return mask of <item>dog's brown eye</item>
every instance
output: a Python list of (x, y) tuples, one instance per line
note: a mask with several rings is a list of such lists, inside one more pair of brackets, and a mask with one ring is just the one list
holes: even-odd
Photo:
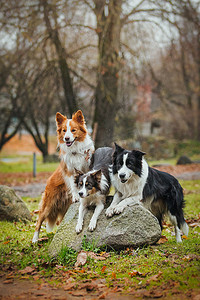
[(72, 129), (71, 131), (72, 133), (76, 132), (76, 129)]
[(63, 128), (63, 132), (66, 132), (65, 128), (64, 130)]

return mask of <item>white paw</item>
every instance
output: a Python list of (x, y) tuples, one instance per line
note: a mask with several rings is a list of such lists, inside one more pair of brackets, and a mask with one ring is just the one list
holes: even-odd
[(114, 209), (114, 213), (117, 214), (118, 214), (122, 213), (125, 207), (120, 205), (117, 205)]
[(77, 223), (76, 228), (76, 233), (80, 233), (82, 231), (83, 225), (82, 223)]
[(39, 238), (39, 233), (36, 231), (34, 234), (32, 241), (32, 243), (37, 243)]
[(182, 239), (178, 237), (179, 238), (176, 238), (177, 243), (182, 243)]
[(105, 213), (107, 217), (112, 217), (114, 214), (114, 207), (109, 207), (107, 208)]
[(72, 196), (72, 203), (80, 202), (79, 201), (79, 197), (77, 196)]
[(93, 231), (96, 227), (96, 221), (95, 220), (91, 220), (88, 228), (90, 230), (88, 231)]

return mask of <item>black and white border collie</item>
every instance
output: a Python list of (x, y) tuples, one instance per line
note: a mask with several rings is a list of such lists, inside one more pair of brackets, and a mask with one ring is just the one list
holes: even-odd
[(120, 214), (129, 204), (140, 203), (154, 214), (159, 221), (162, 230), (162, 221), (165, 214), (169, 216), (170, 221), (174, 225), (177, 242), (181, 242), (181, 236), (180, 229), (187, 237), (189, 229), (184, 217), (183, 210), (184, 205), (183, 192), (182, 188), (177, 179), (168, 173), (162, 172), (148, 166), (148, 165), (144, 158), (145, 153), (138, 150), (127, 151), (115, 143), (115, 150), (113, 156), (113, 162), (110, 175), (111, 177), (111, 182), (115, 188), (115, 194), (111, 204), (106, 211), (106, 216), (110, 217), (114, 214)]
[(113, 149), (108, 147), (104, 147), (96, 150), (92, 158), (91, 171), (85, 174), (79, 171), (76, 171), (75, 182), (77, 186), (80, 199), (79, 213), (78, 220), (76, 228), (76, 232), (79, 233), (82, 231), (84, 218), (88, 206), (95, 206), (94, 213), (90, 221), (88, 229), (92, 231), (96, 228), (97, 220), (104, 207), (106, 199), (106, 195), (108, 194), (110, 187), (110, 180), (108, 168), (112, 163), (112, 155)]

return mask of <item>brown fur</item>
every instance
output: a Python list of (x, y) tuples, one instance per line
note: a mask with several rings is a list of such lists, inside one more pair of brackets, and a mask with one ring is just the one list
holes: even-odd
[(40, 231), (41, 226), (45, 218), (48, 222), (50, 226), (52, 226), (56, 223), (58, 218), (60, 218), (60, 219), (59, 223), (63, 218), (71, 203), (71, 196), (63, 178), (61, 166), (59, 166), (54, 172), (49, 179), (48, 178), (47, 184), (40, 203), (39, 215), (35, 230)]
[[(39, 236), (40, 229), (43, 222), (45, 219), (48, 223), (49, 227), (53, 227), (56, 223), (58, 224), (63, 218), (68, 209), (72, 202), (72, 198), (71, 191), (64, 180), (63, 175), (67, 176), (69, 177), (73, 175), (73, 171), (69, 171), (66, 164), (62, 159), (62, 154), (65, 153), (60, 152), (61, 161), (59, 166), (56, 170), (47, 181), (47, 184), (40, 203), (39, 210), (39, 215), (38, 220), (36, 224), (35, 232), (33, 242), (36, 242)], [(72, 116), (72, 120), (70, 122), (71, 130), (74, 136), (77, 141), (84, 141), (87, 131), (84, 126), (85, 122), (82, 112), (79, 110)], [(67, 117), (59, 113), (56, 114), (57, 132), (57, 137), (60, 144), (64, 143), (63, 139), (67, 129)], [(37, 238), (35, 238), (36, 231), (38, 234)]]
[(98, 190), (94, 187), (89, 191), (89, 195), (95, 194), (97, 191)]
[[(80, 142), (81, 142), (84, 140), (87, 133), (87, 132), (84, 126), (85, 122), (84, 118), (81, 111), (80, 110), (73, 114), (72, 119), (70, 122), (70, 125), (73, 130), (74, 130), (73, 135), (76, 140)], [(57, 129), (58, 139), (61, 144), (64, 143), (63, 138), (67, 129), (67, 117), (66, 117), (59, 113), (57, 113), (56, 116), (57, 125)]]

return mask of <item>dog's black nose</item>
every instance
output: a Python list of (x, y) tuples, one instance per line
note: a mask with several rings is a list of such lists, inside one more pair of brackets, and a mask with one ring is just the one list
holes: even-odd
[(122, 173), (120, 174), (119, 175), (120, 179), (124, 179), (126, 175), (127, 174)]
[(79, 196), (82, 197), (83, 196), (83, 192), (79, 192)]
[(69, 137), (65, 137), (65, 141), (67, 142), (71, 139)]

